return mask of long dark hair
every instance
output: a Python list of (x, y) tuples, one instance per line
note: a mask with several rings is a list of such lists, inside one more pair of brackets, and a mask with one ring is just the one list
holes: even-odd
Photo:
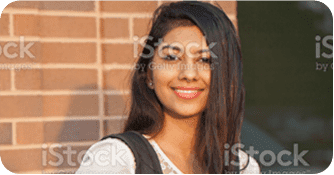
[(133, 72), (132, 84), (131, 105), (129, 116), (124, 129), (124, 132), (132, 130), (155, 137), (161, 131), (164, 121), (163, 106), (157, 97), (154, 91), (147, 86), (147, 77), (148, 65), (153, 59), (153, 53), (159, 42), (159, 38), (163, 38), (168, 32), (177, 27), (195, 25), (201, 30), (206, 39), (207, 44), (216, 43), (210, 50), (218, 57), (212, 57), (213, 65), (211, 72), (211, 82), (208, 99), (206, 107), (201, 116), (197, 126), (196, 141), (193, 151), (195, 152), (195, 159), (199, 164), (202, 173), (230, 173), (236, 171), (236, 167), (230, 162), (236, 160), (237, 156), (230, 151), (226, 156), (227, 145), (230, 148), (240, 142), (240, 134), (244, 113), (245, 90), (242, 75), (242, 58), (239, 38), (235, 29), (232, 23), (224, 12), (219, 8), (211, 4), (203, 2), (196, 2), (182, 1), (162, 5), (154, 12), (152, 22), (151, 30), (149, 34), (150, 38), (146, 40), (144, 49), (137, 63), (139, 65), (145, 65), (145, 69), (138, 69)]

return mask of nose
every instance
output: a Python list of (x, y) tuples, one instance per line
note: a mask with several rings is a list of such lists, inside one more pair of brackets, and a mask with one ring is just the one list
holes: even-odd
[(180, 71), (179, 69), (179, 74), (178, 79), (180, 80), (184, 80), (188, 82), (195, 81), (199, 80), (199, 74), (195, 64), (191, 63), (186, 63), (188, 64), (181, 64), (179, 67)]

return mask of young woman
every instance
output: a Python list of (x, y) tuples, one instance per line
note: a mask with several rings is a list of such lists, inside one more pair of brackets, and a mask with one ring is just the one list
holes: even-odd
[[(134, 71), (132, 82), (132, 101), (130, 113), (124, 131), (136, 131), (143, 135), (153, 147), (159, 159), (163, 173), (232, 173), (238, 167), (241, 173), (261, 173), (257, 161), (238, 148), (239, 139), (244, 113), (245, 90), (242, 75), (242, 59), (239, 39), (232, 23), (223, 11), (215, 6), (204, 2), (195, 2), (183, 1), (163, 5), (154, 12), (151, 29), (140, 58), (136, 64), (145, 67)], [(121, 140), (114, 138), (109, 138), (94, 144), (87, 152), (77, 173), (135, 173), (136, 162), (130, 148)], [(240, 165), (235, 167), (238, 157)]]

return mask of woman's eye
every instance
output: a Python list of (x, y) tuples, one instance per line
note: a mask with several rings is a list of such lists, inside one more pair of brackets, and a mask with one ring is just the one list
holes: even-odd
[(176, 55), (168, 55), (163, 58), (164, 59), (170, 61), (175, 61), (179, 59)]
[(200, 62), (207, 63), (211, 63), (211, 59), (209, 58), (204, 57), (200, 59)]

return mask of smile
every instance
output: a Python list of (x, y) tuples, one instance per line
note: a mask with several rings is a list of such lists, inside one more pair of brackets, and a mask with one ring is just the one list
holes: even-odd
[(173, 89), (175, 94), (179, 97), (183, 99), (187, 99), (188, 100), (196, 98), (201, 94), (203, 90), (198, 88), (189, 88), (181, 87), (179, 88), (171, 88)]

